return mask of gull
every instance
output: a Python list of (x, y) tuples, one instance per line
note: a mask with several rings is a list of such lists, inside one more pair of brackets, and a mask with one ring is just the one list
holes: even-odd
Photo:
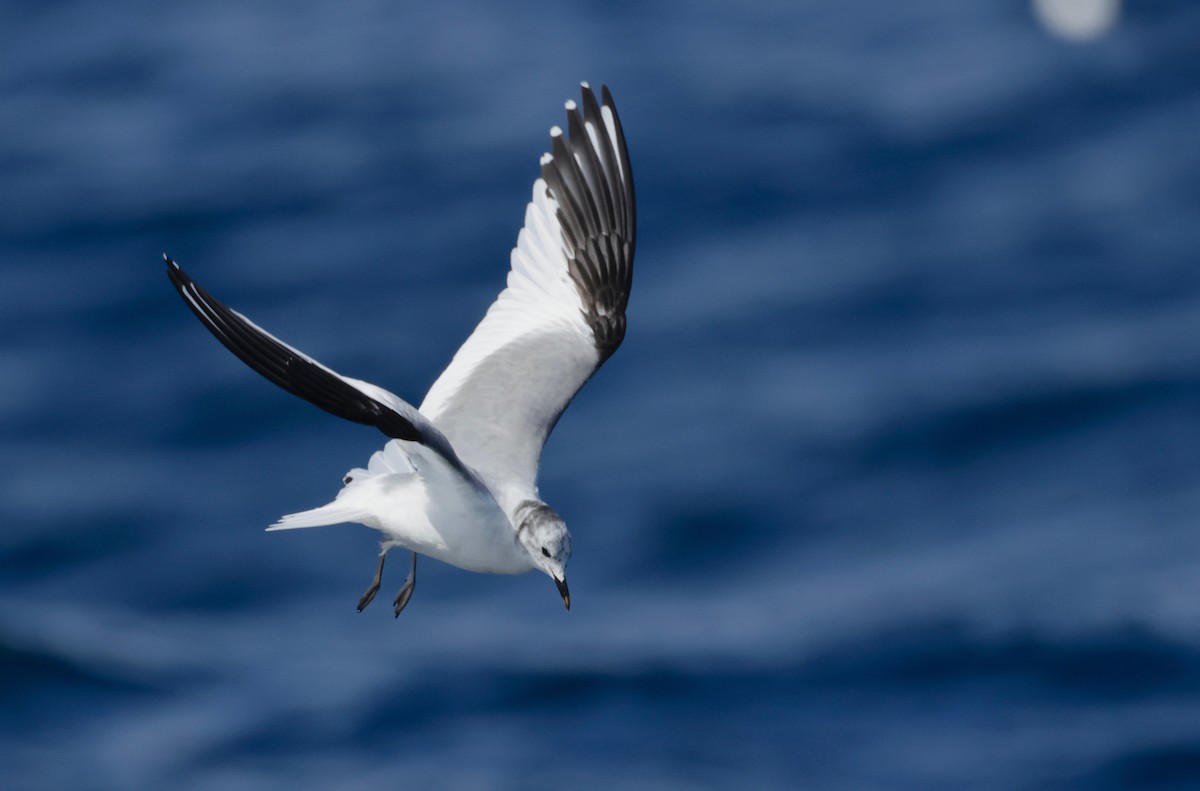
[(375, 384), (342, 375), (274, 336), (215, 298), (164, 253), (168, 276), (193, 313), (234, 355), (281, 388), (339, 417), (380, 429), (389, 439), (364, 467), (347, 471), (335, 499), (324, 506), (280, 517), (267, 531), (358, 522), (383, 533), (375, 575), (356, 606), (360, 613), (379, 591), (386, 553), (398, 547), (412, 553), (408, 576), (392, 604), (398, 617), (414, 593), (418, 553), (476, 573), (518, 574), (537, 569), (552, 577), (567, 610), (571, 604), (565, 571), (573, 545), (564, 519), (538, 496), (537, 475), (542, 446), (568, 404), (624, 339), (636, 237), (635, 199), (630, 162), (617, 109), (605, 85), (599, 101), (587, 83), (581, 83), (582, 102), (566, 101), (567, 135), (558, 125), (550, 129), (551, 151), (542, 155), (504, 288), (417, 407)]

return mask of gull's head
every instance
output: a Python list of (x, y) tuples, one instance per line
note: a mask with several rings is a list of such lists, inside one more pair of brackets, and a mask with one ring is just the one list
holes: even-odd
[(566, 524), (558, 513), (543, 502), (527, 501), (517, 507), (517, 534), (524, 548), (529, 554), (534, 566), (548, 575), (554, 580), (565, 606), (569, 610), (570, 598), (565, 575), (565, 569), (571, 555), (572, 541)]

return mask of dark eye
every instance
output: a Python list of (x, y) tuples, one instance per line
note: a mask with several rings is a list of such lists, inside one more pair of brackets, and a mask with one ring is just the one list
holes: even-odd
[(548, 558), (551, 556), (547, 548), (543, 547), (541, 551), (543, 555), (544, 556)]

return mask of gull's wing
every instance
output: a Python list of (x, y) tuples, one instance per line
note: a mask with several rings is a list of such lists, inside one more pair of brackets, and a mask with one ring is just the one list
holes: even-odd
[(559, 417), (581, 387), (620, 344), (625, 334), (625, 311), (631, 286), (636, 230), (635, 199), (629, 158), (617, 111), (606, 86), (599, 102), (586, 82), (582, 86), (582, 106), (567, 102), (568, 138), (558, 126), (551, 129), (552, 151), (541, 158), (541, 167), (511, 261), (506, 287), (430, 390), (419, 409), (447, 436), (462, 460), (476, 470), (502, 502), (533, 494), (541, 448)]
[(193, 312), (218, 340), (249, 366), (280, 387), (335, 415), (357, 423), (374, 426), (389, 437), (417, 442), (432, 448), (463, 472), (467, 472), (442, 434), (412, 406), (393, 394), (373, 384), (340, 375), (268, 333), (241, 314), (227, 307), (196, 282), (170, 258), (164, 255), (170, 280)]

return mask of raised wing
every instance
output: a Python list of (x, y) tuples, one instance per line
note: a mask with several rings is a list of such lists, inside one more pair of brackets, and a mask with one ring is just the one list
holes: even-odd
[(582, 84), (582, 109), (574, 102), (567, 102), (568, 136), (558, 126), (551, 129), (552, 150), (541, 158), (541, 167), (511, 261), (507, 285), (431, 389), (419, 409), (449, 438), (460, 458), (477, 471), (507, 510), (535, 493), (538, 462), (546, 438), (575, 394), (620, 344), (624, 336), (636, 238), (636, 210), (630, 162), (616, 106), (605, 86), (599, 103), (587, 83)]
[(176, 262), (164, 255), (170, 280), (193, 312), (217, 339), (246, 364), (280, 387), (337, 416), (357, 423), (374, 426), (389, 437), (419, 442), (437, 451), (461, 471), (463, 466), (444, 436), (416, 409), (393, 394), (373, 384), (340, 375), (259, 327), (241, 314), (227, 307), (191, 278)]

